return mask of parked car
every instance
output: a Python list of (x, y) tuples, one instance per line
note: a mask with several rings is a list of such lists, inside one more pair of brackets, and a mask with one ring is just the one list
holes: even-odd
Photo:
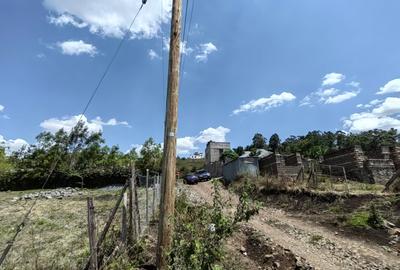
[(189, 184), (195, 184), (199, 182), (199, 180), (198, 176), (192, 173), (188, 173), (190, 174), (185, 175), (184, 179), (184, 183)]
[(211, 176), (209, 172), (203, 169), (204, 170), (200, 170), (195, 173), (196, 176), (198, 177), (199, 181), (207, 181), (211, 179)]

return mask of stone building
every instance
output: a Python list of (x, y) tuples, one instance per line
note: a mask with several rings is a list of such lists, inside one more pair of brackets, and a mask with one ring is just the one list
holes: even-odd
[(218, 177), (222, 176), (222, 169), (223, 163), (220, 159), (222, 155), (223, 152), (230, 149), (230, 143), (228, 142), (219, 142), (209, 141), (206, 146), (205, 153), (205, 164), (206, 170), (210, 173), (212, 177)]
[(400, 152), (398, 147), (391, 148), (387, 147), (383, 147), (377, 151), (364, 152), (360, 146), (356, 146), (354, 147), (337, 150), (324, 155), (322, 164), (340, 166), (344, 167), (348, 178), (362, 182), (371, 183), (378, 183), (385, 184), (391, 177), (394, 173), (396, 169), (399, 169), (400, 163)]
[(292, 177), (296, 177), (302, 167), (302, 158), (299, 153), (288, 155), (284, 155), (276, 153), (273, 153), (259, 160), (259, 171), (262, 176), (268, 175)]

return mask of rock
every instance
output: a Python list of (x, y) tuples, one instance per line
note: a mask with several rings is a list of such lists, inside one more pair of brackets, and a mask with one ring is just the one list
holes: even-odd
[(241, 254), (242, 253), (246, 252), (246, 250), (244, 246), (241, 246), (240, 249)]
[(394, 228), (392, 229), (391, 229), (387, 232), (391, 235), (400, 236), (400, 228)]
[(384, 220), (384, 222), (383, 226), (387, 228), (395, 228), (396, 227), (395, 224), (390, 222), (386, 220)]
[(280, 267), (280, 263), (276, 261), (273, 263), (273, 265), (275, 268), (279, 268)]
[(266, 259), (270, 259), (274, 257), (274, 255), (272, 254), (267, 254), (263, 257)]

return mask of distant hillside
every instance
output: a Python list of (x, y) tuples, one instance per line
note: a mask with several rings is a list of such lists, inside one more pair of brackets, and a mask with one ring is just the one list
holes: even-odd
[(204, 168), (205, 160), (203, 159), (192, 159), (182, 158), (178, 158), (177, 161), (177, 171), (184, 174), (185, 173), (192, 172)]

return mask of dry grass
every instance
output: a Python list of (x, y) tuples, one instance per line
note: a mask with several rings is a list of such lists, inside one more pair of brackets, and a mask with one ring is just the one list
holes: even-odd
[[(87, 212), (86, 199), (89, 195), (93, 197), (95, 206), (97, 227), (99, 232), (104, 225), (110, 211), (115, 204), (119, 191), (93, 190), (86, 190), (83, 195), (78, 195), (60, 200), (56, 199), (40, 199), (34, 209), (27, 224), (18, 237), (4, 264), (4, 269), (80, 269), (88, 256), (89, 254), (87, 234)], [(13, 197), (33, 192), (32, 190), (24, 192), (0, 192), (0, 252), (2, 252), (7, 243), (15, 232), (15, 228), (32, 203), (32, 200), (23, 200), (12, 202)], [(119, 218), (121, 214), (117, 214), (117, 218), (113, 224), (118, 228), (120, 224)], [(141, 197), (143, 197), (144, 191), (140, 190)]]
[(340, 193), (363, 194), (382, 194), (383, 188), (384, 190), (384, 185), (378, 184), (370, 184), (347, 180), (347, 181), (335, 179), (328, 176), (318, 177), (317, 182), (318, 182), (317, 186), (313, 186), (307, 182), (308, 176), (307, 174), (304, 181), (300, 179), (296, 181), (296, 180), (290, 178), (264, 177), (260, 177), (254, 182), (258, 188), (272, 188), (280, 190), (295, 189), (301, 189), (310, 190), (316, 192), (331, 192)]

